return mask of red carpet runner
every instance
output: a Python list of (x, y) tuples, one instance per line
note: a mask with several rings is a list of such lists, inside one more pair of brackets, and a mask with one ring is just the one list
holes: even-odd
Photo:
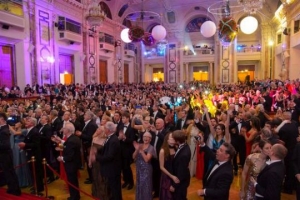
[(0, 199), (3, 200), (44, 200), (47, 198), (39, 197), (35, 196), (30, 194), (24, 193), (23, 192), (21, 196), (17, 196), (11, 195), (6, 193), (6, 188), (0, 188)]

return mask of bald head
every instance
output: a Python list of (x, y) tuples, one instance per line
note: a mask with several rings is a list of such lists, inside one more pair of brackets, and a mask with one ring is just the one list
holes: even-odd
[(162, 130), (164, 127), (164, 120), (160, 118), (158, 118), (157, 120), (156, 118), (155, 126), (156, 130)]
[(277, 160), (275, 159), (283, 160), (285, 157), (288, 151), (285, 146), (284, 146), (281, 144), (276, 144), (272, 146), (272, 150), (271, 157), (270, 155), (271, 160)]

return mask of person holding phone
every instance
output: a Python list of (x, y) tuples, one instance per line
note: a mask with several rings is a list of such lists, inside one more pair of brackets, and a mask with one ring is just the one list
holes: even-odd
[(224, 200), (229, 199), (229, 194), (230, 186), (233, 180), (233, 167), (231, 161), (235, 153), (234, 147), (228, 142), (224, 142), (220, 147), (215, 153), (204, 144), (203, 137), (200, 133), (199, 137), (196, 142), (200, 147), (200, 152), (204, 151), (211, 159), (214, 159), (214, 164), (208, 171), (205, 175), (203, 179), (203, 189), (198, 190), (197, 193), (200, 196), (204, 196), (204, 200)]

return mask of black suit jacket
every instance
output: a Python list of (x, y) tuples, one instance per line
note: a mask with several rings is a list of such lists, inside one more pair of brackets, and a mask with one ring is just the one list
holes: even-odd
[(80, 136), (82, 140), (83, 145), (85, 148), (89, 148), (91, 145), (92, 141), (92, 137), (94, 133), (95, 133), (98, 128), (97, 124), (92, 120), (83, 128), (81, 136)]
[(30, 159), (31, 159), (32, 156), (35, 156), (36, 162), (41, 162), (42, 160), (41, 156), (40, 141), (41, 138), (38, 129), (35, 127), (33, 127), (26, 135), (24, 141), (25, 145), (25, 149), (27, 152), (27, 158)]
[(175, 199), (178, 199), (186, 195), (181, 193), (184, 192), (189, 185), (190, 183), (190, 177), (189, 164), (191, 157), (191, 152), (189, 147), (186, 143), (175, 155), (172, 165), (172, 174), (177, 177), (180, 181), (181, 182), (177, 184), (173, 182), (172, 181), (172, 185), (175, 189), (174, 196)]
[(299, 174), (300, 174), (300, 144), (299, 141), (295, 147), (293, 154), (293, 159), (292, 157), (293, 164), (292, 162), (293, 166), (294, 175)]
[(61, 134), (59, 133), (62, 127), (62, 122), (60, 118), (58, 117), (51, 123), (51, 127), (54, 135), (56, 134), (57, 135)]
[[(126, 139), (125, 140), (121, 140), (120, 143), (122, 158), (131, 159), (132, 159), (132, 155), (134, 151), (133, 141), (135, 141), (135, 130), (129, 125), (126, 130), (125, 135)], [(124, 130), (124, 125), (123, 128)]]
[(187, 128), (187, 119), (185, 119), (183, 126), (182, 123), (183, 120), (182, 119), (178, 119), (176, 123), (175, 131), (176, 130), (181, 130)]
[[(233, 180), (233, 167), (230, 160), (221, 165), (211, 173), (213, 167), (210, 169), (208, 171), (205, 175), (203, 179), (203, 187), (205, 190), (205, 194), (204, 199), (207, 200), (224, 200), (229, 199), (229, 194), (230, 186)], [(205, 146), (200, 148), (200, 152), (203, 151), (207, 154), (209, 158), (214, 159), (215, 159), (215, 153), (210, 150), (207, 146)]]
[(47, 125), (42, 126), (39, 130), (40, 139), (41, 147), (42, 158), (46, 158), (49, 163), (50, 155), (50, 151), (52, 143), (51, 138), (53, 134), (52, 133), (52, 129), (50, 125), (49, 124), (45, 124)]
[(96, 158), (99, 162), (101, 166), (100, 171), (102, 176), (108, 178), (114, 178), (121, 175), (121, 152), (120, 143), (117, 136), (114, 134), (110, 136), (110, 137), (104, 145), (104, 146), (103, 150), (98, 151), (97, 156)]
[(257, 183), (258, 183), (255, 188), (256, 193), (265, 197), (261, 199), (268, 200), (280, 200), (281, 198), (281, 188), (282, 184), (285, 174), (285, 167), (283, 163), (284, 162), (279, 161), (266, 166), (260, 173), (257, 178)]
[(284, 125), (282, 127), (279, 131), (278, 134), (281, 140), (285, 142), (285, 146), (287, 147), (288, 152), (285, 158), (285, 161), (289, 161), (290, 163), (294, 150), (294, 149), (297, 143), (298, 131), (297, 124), (294, 122), (290, 123), (287, 123)]
[(64, 143), (63, 145), (64, 147), (62, 156), (64, 161), (65, 170), (69, 172), (76, 172), (81, 166), (81, 154), (80, 152), (81, 144), (80, 138), (74, 135), (70, 135)]
[(8, 125), (3, 125), (5, 126), (0, 127), (0, 154), (3, 153), (11, 152), (10, 139), (10, 133)]
[(149, 133), (153, 136), (152, 137), (150, 144), (154, 147), (156, 152), (156, 156), (154, 157), (152, 157), (158, 159), (159, 157), (159, 153), (164, 140), (164, 138), (166, 134), (166, 130), (164, 129), (160, 131), (159, 131), (157, 135), (158, 139), (157, 140), (156, 146), (155, 147), (156, 132), (149, 131), (151, 132)]

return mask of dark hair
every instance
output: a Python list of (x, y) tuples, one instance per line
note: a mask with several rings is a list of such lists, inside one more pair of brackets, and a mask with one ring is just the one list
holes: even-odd
[(3, 118), (6, 122), (7, 118), (7, 115), (3, 112), (0, 113), (0, 118)]
[(271, 126), (271, 128), (274, 128), (274, 123), (271, 121), (266, 121), (265, 124), (267, 124)]
[(164, 139), (161, 149), (165, 150), (164, 151), (164, 159), (166, 160), (168, 159), (170, 154), (170, 150), (169, 146), (168, 141), (170, 134), (172, 134), (172, 132), (168, 132), (164, 138)]
[(228, 155), (229, 153), (230, 158), (229, 156), (229, 160), (233, 160), (232, 159), (236, 153), (236, 151), (234, 147), (229, 143), (228, 142), (224, 142), (222, 145), (227, 149), (225, 151)]
[(125, 113), (124, 111), (122, 117), (128, 118), (129, 120), (130, 116), (130, 113), (126, 111)]
[(252, 117), (251, 119), (252, 127), (256, 128), (258, 132), (259, 130), (260, 132), (261, 127), (260, 126), (260, 119), (257, 117)]
[(270, 141), (266, 140), (260, 140), (258, 143), (258, 145), (262, 150), (264, 146), (268, 143), (272, 145)]
[(215, 127), (215, 128), (220, 127), (223, 133), (224, 136), (225, 134), (225, 125), (223, 124), (217, 124)]
[(186, 137), (185, 133), (181, 130), (178, 130), (174, 131), (172, 135), (175, 141), (175, 142), (179, 142), (181, 144), (185, 143), (186, 139)]

